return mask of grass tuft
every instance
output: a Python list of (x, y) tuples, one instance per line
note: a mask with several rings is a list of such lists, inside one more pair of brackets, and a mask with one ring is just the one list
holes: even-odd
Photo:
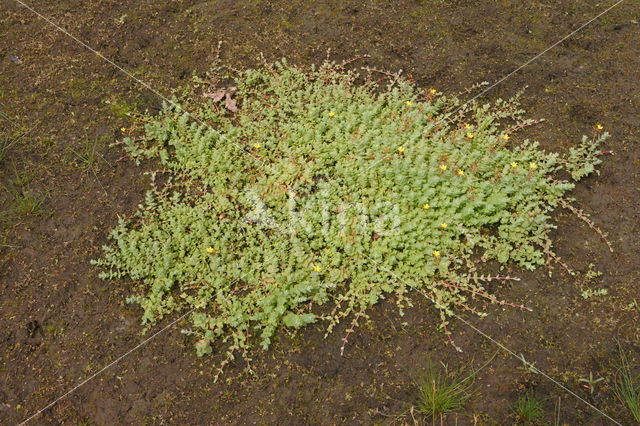
[(0, 163), (3, 161), (6, 156), (6, 154), (8, 147), (8, 141), (4, 140), (2, 141), (0, 141)]
[(457, 372), (451, 372), (444, 364), (441, 368), (429, 362), (426, 372), (420, 379), (418, 383), (418, 387), (419, 395), (415, 405), (416, 411), (423, 415), (431, 417), (434, 421), (438, 417), (461, 410), (468, 401), (474, 396), (475, 392), (473, 386), (477, 372), (473, 371), (467, 374), (463, 371)]
[(14, 205), (16, 210), (20, 215), (29, 216), (34, 216), (42, 213), (43, 202), (42, 198), (36, 195), (31, 194), (27, 192), (21, 192), (14, 197)]
[(86, 170), (94, 170), (101, 161), (109, 165), (110, 165), (101, 153), (99, 149), (106, 144), (104, 140), (100, 138), (96, 138), (92, 141), (87, 140), (80, 146), (78, 150), (69, 147), (70, 152), (74, 155), (74, 160), (79, 168)]
[(618, 399), (626, 405), (634, 419), (638, 422), (640, 422), (640, 377), (636, 374), (634, 374), (631, 360), (623, 348), (619, 345), (620, 360), (615, 382), (615, 392)]
[(520, 396), (513, 406), (512, 409), (514, 417), (519, 421), (525, 424), (533, 424), (541, 420), (544, 415), (544, 400), (531, 393), (527, 393), (527, 394)]

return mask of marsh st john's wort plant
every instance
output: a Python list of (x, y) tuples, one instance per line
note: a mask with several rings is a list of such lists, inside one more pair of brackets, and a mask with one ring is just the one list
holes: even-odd
[[(527, 125), (516, 99), (484, 105), (462, 103), (433, 89), (423, 90), (398, 77), (380, 88), (371, 76), (356, 84), (357, 75), (332, 62), (306, 71), (283, 62), (236, 75), (233, 90), (221, 86), (224, 77), (213, 73), (206, 82), (199, 80), (179, 101), (182, 107), (167, 105), (159, 115), (142, 119), (143, 134), (125, 138), (122, 145), (133, 160), (158, 158), (167, 182), (149, 191), (144, 204), (131, 220), (122, 220), (109, 236), (114, 243), (104, 247), (104, 256), (97, 261), (104, 279), (131, 278), (138, 286), (129, 300), (142, 306), (144, 324), (151, 325), (170, 313), (195, 308), (188, 333), (197, 335), (199, 355), (226, 348), (225, 364), (239, 352), (246, 354), (256, 341), (266, 350), (279, 328), (296, 329), (319, 320), (326, 321), (328, 333), (340, 322), (349, 320), (348, 333), (367, 318), (367, 308), (392, 295), (402, 311), (415, 293), (428, 297), (440, 312), (443, 330), (454, 310), (467, 310), (483, 315), (478, 300), (514, 306), (489, 294), (482, 285), (487, 281), (512, 277), (486, 277), (477, 272), (481, 262), (492, 259), (530, 269), (561, 260), (553, 253), (551, 213), (558, 205), (573, 206), (568, 194), (575, 183), (559, 179), (557, 172), (564, 168), (577, 179), (589, 173), (599, 160), (598, 144), (608, 136), (601, 132), (585, 140), (567, 155), (545, 152), (534, 142), (517, 140), (516, 131)], [(232, 95), (233, 109), (209, 96), (221, 91)], [(195, 123), (184, 110), (192, 111), (206, 125)], [(316, 308), (330, 303), (330, 310)]]

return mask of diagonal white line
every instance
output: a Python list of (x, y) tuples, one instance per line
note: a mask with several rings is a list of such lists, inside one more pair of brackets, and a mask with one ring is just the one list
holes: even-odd
[[(165, 101), (183, 111), (195, 121), (215, 131), (206, 123), (163, 95), (152, 87), (106, 57), (61, 27), (20, 0), (14, 0), (18, 3), (96, 55)], [(489, 91), (558, 45), (579, 32), (591, 23), (624, 1), (620, 0), (603, 11), (529, 60), (457, 108), (453, 113)], [(57, 399), (22, 422), (21, 425), (29, 421), (43, 411), (49, 408), (104, 371), (109, 368), (156, 336), (164, 331), (193, 311), (191, 310), (105, 367)], [(619, 425), (619, 423), (591, 404), (547, 375), (536, 369), (548, 379), (598, 412), (610, 420)], [(455, 314), (453, 315), (469, 326), (475, 331), (505, 350), (520, 359), (517, 355), (499, 342)], [(264, 167), (271, 167), (236, 143), (232, 141), (238, 147), (257, 161)], [(366, 255), (365, 256), (377, 264), (375, 260)], [(220, 135), (223, 139), (228, 140), (224, 135)], [(395, 275), (393, 271), (389, 272)]]
[(463, 107), (481, 96), (482, 96), (530, 64), (554, 48), (579, 32), (593, 22), (614, 8), (621, 4), (624, 0), (620, 0), (600, 13), (587, 21), (575, 30), (565, 36), (528, 60), (518, 67), (495, 82), (484, 90), (461, 105), (451, 113), (452, 115)]
[[(538, 368), (534, 367), (536, 372), (537, 372), (565, 391), (584, 403), (591, 408), (616, 424), (622, 426), (620, 423), (612, 418), (604, 412), (593, 405), (542, 371)], [(523, 359), (510, 349), (486, 333), (474, 326), (456, 313), (452, 312), (452, 316), (464, 323), (477, 333), (489, 340), (493, 343), (519, 360)], [(370, 260), (380, 268), (391, 274), (393, 276), (400, 282), (406, 282), (393, 271), (387, 268), (368, 255), (364, 254), (364, 256)]]
[[(536, 373), (541, 375), (568, 393), (584, 403), (591, 408), (603, 416), (617, 425), (622, 426), (620, 423), (592, 404), (587, 401), (571, 390), (538, 368), (539, 367), (532, 366)], [(484, 337), (517, 359), (523, 362), (523, 358), (507, 347), (503, 344), (461, 317), (454, 313), (454, 317), (461, 321), (477, 333)]]
[[(145, 88), (166, 102), (170, 104), (186, 114), (196, 122), (207, 127), (216, 133), (224, 140), (229, 141), (225, 135), (219, 133), (208, 124), (190, 112), (185, 110), (178, 104), (165, 96), (144, 81), (136, 77), (131, 73), (108, 58), (101, 53), (70, 33), (65, 29), (35, 10), (27, 4), (20, 0), (14, 0), (18, 3), (54, 27), (59, 31), (63, 33), (94, 54), (105, 61)], [(272, 168), (259, 158), (248, 151), (241, 145), (233, 141), (230, 141), (244, 153), (250, 156), (262, 166), (270, 169)]]
[(140, 343), (89, 377), (84, 380), (68, 391), (54, 400), (46, 406), (33, 414), (24, 420), (19, 424), (20, 426), (24, 425), (47, 409), (51, 407), (61, 400), (65, 398), (90, 381), (105, 371), (119, 362), (130, 354), (144, 345), (157, 336), (169, 329), (178, 322), (194, 311), (194, 308), (173, 321), (169, 324)]

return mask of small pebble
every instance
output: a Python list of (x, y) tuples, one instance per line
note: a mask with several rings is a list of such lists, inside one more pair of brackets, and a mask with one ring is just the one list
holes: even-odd
[(13, 63), (17, 64), (21, 64), (22, 63), (21, 59), (17, 56), (13, 55), (10, 56), (10, 61)]

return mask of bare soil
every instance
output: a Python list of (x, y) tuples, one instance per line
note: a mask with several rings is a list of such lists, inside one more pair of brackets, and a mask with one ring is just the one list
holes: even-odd
[[(138, 309), (124, 303), (131, 283), (104, 283), (90, 264), (119, 216), (135, 211), (149, 179), (110, 144), (122, 137), (121, 128), (131, 126), (130, 112), (158, 109), (161, 99), (12, 0), (2, 0), (0, 12), (0, 141), (14, 141), (0, 164), (0, 424), (14, 424), (29, 416), (142, 341)], [(532, 313), (492, 307), (489, 318), (468, 320), (625, 425), (633, 422), (612, 391), (617, 341), (638, 358), (640, 348), (640, 291), (640, 181), (640, 115), (640, 3), (628, 0), (487, 93), (487, 100), (510, 96), (527, 85), (522, 101), (530, 116), (547, 119), (519, 136), (539, 140), (546, 149), (563, 151), (600, 122), (613, 135), (605, 147), (616, 154), (606, 157), (600, 173), (581, 182), (573, 193), (581, 206), (608, 234), (615, 250), (611, 254), (598, 235), (568, 212), (557, 213), (557, 250), (566, 263), (584, 274), (591, 263), (603, 275), (587, 284), (557, 268), (550, 278), (544, 269), (531, 273), (515, 270), (522, 282), (491, 289), (502, 298), (531, 306)], [(362, 1), (180, 0), (172, 1), (46, 0), (29, 4), (163, 94), (188, 82), (192, 74), (206, 71), (215, 56), (218, 40), (224, 41), (222, 59), (235, 68), (258, 66), (261, 51), (269, 61), (284, 57), (300, 65), (319, 63), (328, 53), (337, 61), (365, 53), (372, 56), (359, 64), (409, 73), (419, 85), (454, 94), (479, 81), (496, 81), (612, 4), (580, 1), (492, 1), (385, 0)], [(344, 356), (339, 356), (343, 328), (324, 339), (322, 329), (309, 328), (296, 336), (283, 335), (269, 352), (256, 354), (247, 373), (245, 360), (237, 360), (215, 384), (216, 357), (196, 358), (191, 338), (180, 334), (180, 324), (156, 338), (35, 418), (32, 424), (383, 424), (407, 409), (417, 396), (414, 382), (430, 360), (456, 367), (481, 364), (498, 350), (496, 346), (457, 320), (451, 323), (454, 340), (465, 352), (457, 354), (436, 327), (438, 318), (428, 303), (419, 302), (401, 319), (392, 303), (382, 303), (372, 310), (372, 320), (351, 337)], [(589, 425), (610, 424), (601, 415), (500, 350), (477, 379), (478, 394), (462, 413), (445, 417), (443, 424), (513, 424), (510, 406), (526, 389), (546, 398), (547, 422), (552, 423), (554, 406), (559, 398), (562, 423)], [(607, 295), (584, 300), (580, 286), (608, 289)], [(592, 395), (579, 380), (590, 374), (603, 378)], [(41, 208), (27, 209), (23, 200), (42, 201)]]

